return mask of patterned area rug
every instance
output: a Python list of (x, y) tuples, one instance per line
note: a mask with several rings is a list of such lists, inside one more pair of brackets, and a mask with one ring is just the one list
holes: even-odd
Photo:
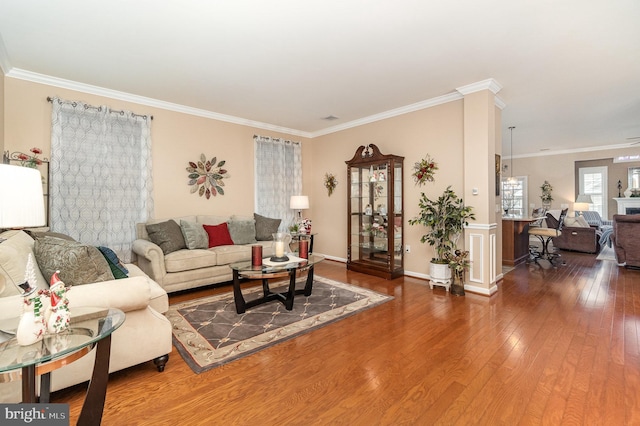
[[(393, 299), (393, 297), (315, 275), (312, 294), (309, 298), (302, 295), (295, 296), (293, 311), (287, 311), (282, 303), (275, 301), (255, 307), (242, 314), (236, 314), (233, 296), (231, 292), (199, 299), (170, 306), (166, 315), (173, 327), (173, 342), (179, 352), (194, 372), (200, 373), (323, 326)], [(262, 287), (242, 288), (247, 301), (262, 295)], [(271, 283), (272, 291), (278, 291), (279, 286)], [(298, 289), (304, 286), (304, 279), (298, 283)], [(282, 292), (287, 284), (282, 282)]]

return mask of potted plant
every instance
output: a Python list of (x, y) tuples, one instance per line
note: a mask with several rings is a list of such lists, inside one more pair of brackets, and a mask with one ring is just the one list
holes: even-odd
[(551, 192), (552, 192), (553, 188), (549, 182), (545, 180), (541, 187), (542, 194), (540, 197), (542, 201), (543, 206), (548, 210), (550, 206), (553, 199)]
[(422, 192), (419, 203), (420, 211), (418, 216), (409, 220), (410, 225), (423, 225), (430, 229), (421, 238), (421, 242), (426, 243), (435, 248), (436, 257), (431, 259), (430, 270), (431, 281), (449, 284), (451, 277), (451, 272), (447, 258), (449, 254), (454, 252), (457, 247), (457, 241), (465, 225), (467, 225), (469, 219), (476, 220), (471, 206), (465, 206), (463, 202), (449, 186), (440, 197), (434, 200), (430, 199)]
[(468, 260), (469, 251), (456, 249), (454, 253), (447, 253), (446, 257), (453, 275), (450, 291), (452, 295), (460, 296), (465, 295), (464, 288), (464, 275), (465, 271), (469, 266), (470, 264)]

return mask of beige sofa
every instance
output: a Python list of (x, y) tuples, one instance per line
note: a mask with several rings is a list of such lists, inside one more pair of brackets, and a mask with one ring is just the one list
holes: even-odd
[[(125, 323), (112, 334), (110, 362), (110, 372), (121, 370), (153, 359), (158, 370), (162, 371), (172, 348), (172, 333), (170, 323), (163, 314), (168, 308), (168, 297), (165, 291), (134, 265), (126, 264), (130, 277), (73, 286), (67, 291), (71, 313), (75, 307), (90, 306), (121, 309), (126, 315)], [(0, 320), (18, 317), (21, 312), (23, 299), (17, 284), (23, 283), (29, 252), (34, 256), (35, 240), (24, 231), (7, 231), (0, 234)], [(92, 352), (80, 359), (51, 373), (51, 392), (90, 380), (96, 351)], [(21, 399), (21, 380), (4, 383), (0, 378), (0, 403), (19, 402)], [(37, 266), (35, 270), (37, 287), (47, 289), (49, 284)]]
[[(262, 245), (264, 257), (273, 255), (272, 241), (266, 239), (272, 231), (276, 233), (280, 220), (266, 218), (256, 215), (252, 217), (232, 216), (193, 215), (188, 216), (157, 220), (137, 224), (137, 239), (133, 244), (133, 250), (137, 257), (137, 263), (141, 269), (169, 293), (232, 280), (232, 271), (229, 265), (236, 262), (251, 260), (251, 245)], [(247, 234), (239, 243), (229, 244), (208, 248), (182, 248), (166, 254), (157, 243), (152, 242), (147, 231), (147, 225), (163, 223), (171, 219), (179, 225), (185, 222), (206, 225), (219, 225), (226, 222), (230, 226), (229, 230), (234, 238), (231, 225), (238, 222), (254, 226), (253, 237), (247, 238)]]

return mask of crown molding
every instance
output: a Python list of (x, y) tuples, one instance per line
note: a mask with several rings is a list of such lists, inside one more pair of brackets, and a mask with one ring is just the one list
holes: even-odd
[(0, 68), (5, 75), (6, 75), (10, 72), (12, 67), (11, 67), (8, 54), (3, 40), (1, 34), (0, 35)]
[(495, 104), (500, 110), (504, 110), (505, 107), (506, 109), (506, 103), (500, 97), (496, 95), (495, 98)]
[(542, 157), (556, 155), (563, 155), (579, 153), (590, 152), (594, 152), (608, 150), (624, 149), (628, 149), (632, 148), (628, 143), (626, 144), (622, 144), (590, 147), (573, 149), (569, 149), (554, 151), (547, 151), (535, 153), (514, 155), (513, 156), (514, 159), (525, 158), (538, 157)]
[(310, 133), (261, 122), (213, 112), (201, 109), (186, 106), (128, 93), (91, 85), (45, 75), (20, 69), (15, 68), (5, 75), (9, 77), (61, 88), (119, 100), (177, 112), (251, 127), (303, 137), (310, 138)]
[(390, 118), (443, 104), (454, 101), (464, 99), (459, 93), (454, 92), (449, 94), (426, 100), (373, 115), (338, 125), (326, 128), (312, 133), (312, 138), (333, 133)]
[(489, 90), (496, 95), (502, 88), (502, 84), (501, 86), (495, 79), (491, 78), (485, 80), (456, 88), (457, 91), (464, 95), (484, 90)]
[[(432, 107), (454, 101), (463, 99), (463, 95), (482, 90), (491, 90), (494, 94), (503, 87), (493, 79), (490, 79), (464, 86), (451, 93), (348, 122), (313, 132), (308, 132), (214, 112), (137, 95), (41, 74), (16, 68), (4, 73), (9, 77), (46, 85), (95, 95), (162, 109), (231, 123), (265, 130), (293, 135), (311, 139), (321, 136), (379, 121)], [(501, 109), (505, 107), (505, 103), (496, 96), (496, 106)], [(0, 38), (0, 65), (3, 65), (2, 60), (3, 46)]]

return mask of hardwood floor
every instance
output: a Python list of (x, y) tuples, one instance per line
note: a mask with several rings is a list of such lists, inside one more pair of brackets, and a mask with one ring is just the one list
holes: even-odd
[[(103, 425), (289, 425), (343, 424), (348, 425), (519, 425), (640, 425), (640, 271), (627, 270), (610, 261), (596, 261), (594, 255), (563, 252), (567, 265), (548, 270), (522, 264), (504, 276), (497, 294), (490, 298), (468, 293), (463, 297), (451, 296), (439, 287), (431, 291), (425, 281), (407, 277), (391, 281), (347, 271), (343, 264), (327, 261), (317, 265), (317, 274), (394, 296), (394, 300), (289, 341), (199, 375), (193, 373), (174, 349), (164, 373), (156, 372), (151, 362), (110, 375)], [(52, 402), (69, 402), (74, 425), (84, 397), (84, 388), (79, 386), (55, 393)], [(171, 297), (172, 303), (221, 291), (208, 289)]]

